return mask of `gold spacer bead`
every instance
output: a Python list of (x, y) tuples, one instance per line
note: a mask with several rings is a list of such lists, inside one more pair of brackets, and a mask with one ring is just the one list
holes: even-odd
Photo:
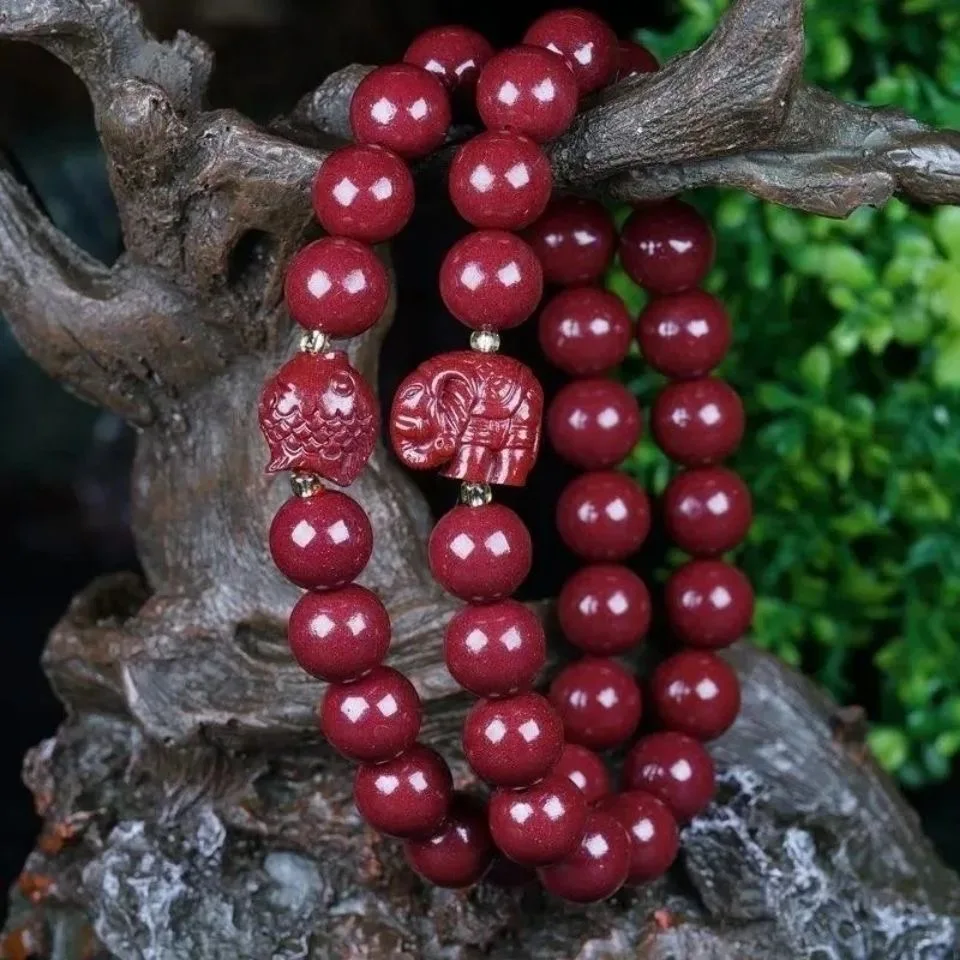
[(290, 475), (290, 483), (293, 493), (300, 498), (308, 498), (323, 492), (324, 488), (322, 480), (320, 477), (314, 474), (305, 472), (295, 472)]
[(318, 354), (328, 352), (330, 345), (330, 338), (323, 332), (317, 330), (313, 330), (304, 333), (300, 340), (300, 351), (313, 354)]
[(490, 485), (486, 483), (480, 483), (466, 482), (461, 485), (460, 494), (460, 500), (462, 504), (472, 507), (477, 507), (486, 505), (492, 502), (493, 496), (492, 489)]
[(470, 340), (470, 345), (473, 350), (483, 353), (494, 353), (498, 351), (500, 346), (500, 337), (497, 332), (490, 330), (476, 330), (471, 333)]

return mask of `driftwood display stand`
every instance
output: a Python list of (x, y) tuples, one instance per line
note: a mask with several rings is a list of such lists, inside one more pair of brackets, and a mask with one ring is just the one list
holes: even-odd
[[(685, 830), (681, 861), (666, 880), (589, 909), (562, 906), (535, 892), (484, 885), (466, 894), (426, 888), (405, 868), (396, 845), (364, 831), (351, 804), (349, 770), (320, 743), (312, 720), (319, 687), (298, 669), (285, 650), (284, 619), (297, 595), (268, 562), (264, 531), (288, 487), (263, 475), (265, 451), (252, 414), (261, 383), (293, 347), (281, 296), (283, 267), (311, 227), (308, 187), (328, 148), (347, 133), (346, 106), (364, 67), (342, 69), (267, 131), (231, 111), (207, 111), (202, 103), (213, 57), (205, 45), (184, 33), (167, 45), (152, 38), (126, 0), (0, 0), (0, 36), (39, 44), (67, 63), (88, 86), (122, 223), (126, 252), (110, 269), (86, 256), (56, 230), (6, 170), (0, 169), (0, 306), (29, 354), (65, 386), (126, 418), (141, 432), (133, 475), (134, 527), (146, 579), (120, 575), (96, 581), (77, 598), (49, 640), (44, 665), (70, 716), (57, 735), (29, 754), (25, 776), (47, 825), (14, 894), (5, 945), (8, 956), (166, 960), (265, 960), (269, 958), (468, 958), (926, 960), (960, 957), (960, 881), (939, 863), (911, 811), (865, 753), (859, 717), (838, 711), (799, 674), (743, 643), (729, 652), (743, 682), (743, 716), (713, 750), (723, 775), (717, 804)], [(624, 199), (655, 198), (705, 184), (732, 185), (801, 209), (837, 216), (900, 193), (922, 203), (960, 202), (960, 133), (933, 131), (900, 114), (851, 106), (802, 83), (802, 0), (740, 0), (703, 48), (603, 93), (551, 150), (559, 183)], [(439, 633), (454, 606), (427, 575), (423, 544), (430, 520), (423, 498), (381, 447), (351, 492), (371, 515), (379, 541), (364, 580), (383, 596), (395, 623), (394, 662), (412, 677), (429, 707), (425, 736), (455, 756), (464, 703), (442, 665)], [(354, 360), (373, 382), (387, 318), (354, 349)], [(424, 164), (422, 176), (444, 162), (445, 153)]]

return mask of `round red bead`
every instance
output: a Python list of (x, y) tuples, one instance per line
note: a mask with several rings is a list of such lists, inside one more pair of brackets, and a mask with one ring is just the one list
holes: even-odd
[(568, 196), (554, 200), (540, 219), (525, 231), (524, 236), (541, 261), (545, 282), (565, 286), (595, 282), (603, 276), (611, 264), (616, 244), (615, 226), (609, 213), (598, 201)]
[(618, 745), (631, 737), (636, 730), (641, 716), (641, 693), (633, 674), (614, 660), (594, 658), (584, 658), (565, 667), (556, 677), (550, 687), (550, 700), (561, 717), (567, 741), (598, 750), (605, 750)]
[(342, 586), (356, 578), (365, 567), (372, 553), (373, 537), (370, 521), (361, 506), (346, 494), (333, 491), (325, 491), (309, 498), (292, 497), (280, 507), (271, 525), (269, 536), (270, 551), (276, 566), (292, 582), (306, 589), (321, 590)]
[(653, 72), (659, 70), (659, 64), (655, 56), (643, 45), (623, 39), (619, 44), (619, 61), (618, 80), (638, 74)]
[(447, 92), (439, 79), (426, 70), (408, 63), (400, 63), (376, 68), (359, 83), (350, 104), (350, 121), (355, 140), (360, 143), (372, 143), (389, 148), (401, 156), (410, 159), (426, 155), (442, 144), (451, 122), (451, 110)]
[(554, 775), (566, 776), (582, 792), (587, 803), (591, 805), (610, 794), (612, 787), (608, 771), (604, 762), (597, 754), (578, 744), (566, 743), (560, 758), (553, 771)]
[(489, 602), (507, 597), (516, 591), (529, 572), (532, 560), (532, 544), (529, 532), (521, 519), (513, 510), (497, 503), (477, 507), (457, 506), (442, 517), (432, 531), (428, 545), (429, 564), (434, 577), (447, 591), (468, 602)]
[(679, 847), (679, 833), (675, 817), (663, 802), (650, 794), (639, 791), (629, 791), (604, 798), (598, 805), (598, 809), (614, 816), (627, 830), (630, 837), (631, 857), (627, 883), (642, 883), (654, 880), (666, 873), (676, 858)]
[(386, 269), (372, 249), (356, 241), (342, 237), (325, 237), (302, 248), (291, 260), (285, 277), (285, 294), (287, 306), (293, 321), (308, 329), (320, 331), (332, 337), (353, 337), (369, 329), (383, 314), (388, 301), (390, 286)]
[(423, 840), (408, 840), (404, 845), (404, 854), (409, 866), (427, 881), (437, 886), (448, 888), (466, 888), (479, 881), (489, 867), (495, 855), (495, 849), (490, 835), (485, 806), (470, 795), (456, 793), (453, 798), (446, 819), (434, 835)]
[(574, 73), (562, 57), (539, 46), (521, 45), (494, 55), (482, 69), (477, 85), (477, 107), (483, 123), (490, 129), (514, 129), (539, 142), (551, 140), (566, 130), (575, 116), (578, 98), (578, 87)]
[(411, 748), (388, 762), (372, 765), (361, 765), (356, 772), (354, 784), (354, 799), (360, 814), (368, 824), (381, 833), (399, 838), (420, 837), (435, 833), (446, 817), (452, 794), (452, 778), (448, 765), (437, 752), (421, 744), (414, 744)]
[(591, 93), (610, 83), (616, 75), (618, 63), (618, 40), (612, 28), (601, 18), (592, 12), (581, 9), (564, 9), (550, 12), (542, 16), (530, 26), (523, 38), (524, 43), (545, 47), (563, 57), (574, 72), (581, 95)]
[(690, 469), (678, 474), (669, 483), (663, 496), (663, 513), (668, 534), (681, 549), (695, 556), (715, 556), (730, 550), (742, 541), (749, 529), (752, 518), (752, 505), (749, 491), (739, 476), (726, 468), (714, 466)]
[(717, 648), (728, 646), (743, 636), (749, 628), (754, 613), (754, 594), (748, 578), (737, 568), (718, 560), (694, 560), (677, 569), (668, 580), (665, 591), (665, 607), (668, 621), (672, 630), (680, 639), (696, 647)]
[(622, 654), (636, 646), (648, 632), (651, 619), (651, 602), (648, 588), (635, 573), (623, 566), (608, 564), (584, 566), (571, 576), (562, 587), (557, 602), (558, 619), (563, 634), (570, 642), (586, 653), (602, 656)]
[(722, 380), (706, 378), (670, 384), (663, 389), (655, 400), (651, 416), (651, 428), (658, 445), (673, 460), (686, 466), (698, 466), (713, 463), (727, 457), (737, 449), (744, 433), (744, 413), (743, 406), (737, 393)]
[(730, 345), (732, 333), (729, 317), (722, 304), (709, 294), (697, 290), (653, 299), (640, 315), (637, 325), (637, 338), (645, 360), (654, 369), (674, 379), (687, 379), (703, 377), (722, 361)]
[(460, 147), (451, 164), (449, 176), (450, 197), (459, 214), (476, 228), (515, 230), (529, 225), (542, 214), (550, 200), (553, 181), (550, 163), (541, 147), (527, 136), (511, 131), (492, 131), (479, 134)]
[(637, 400), (629, 390), (620, 383), (602, 378), (574, 380), (559, 391), (549, 406), (546, 422), (547, 433), (553, 447), (559, 455), (572, 464), (584, 470), (605, 469), (619, 464), (634, 448), (642, 433), (642, 418)]
[(374, 593), (358, 585), (349, 585), (339, 589), (318, 593), (308, 592), (302, 596), (291, 612), (288, 624), (288, 638), (291, 651), (301, 668), (316, 678), (332, 682), (343, 682), (356, 679), (379, 665), (387, 654), (391, 636), (391, 625), (386, 609)]
[(654, 294), (673, 294), (694, 288), (703, 281), (713, 263), (715, 244), (710, 226), (699, 212), (687, 204), (672, 199), (664, 203), (647, 205), (635, 210), (623, 227), (620, 239), (620, 258), (625, 271), (637, 283)]
[(608, 291), (595, 287), (576, 287), (560, 291), (547, 304), (539, 317), (539, 338), (541, 347), (548, 361), (572, 376), (589, 376), (606, 372), (621, 363), (629, 351), (634, 326), (621, 299)]
[(555, 862), (572, 852), (578, 843), (587, 818), (587, 803), (581, 791), (566, 776), (552, 775), (523, 790), (497, 790), (491, 796), (489, 802), (489, 824), (494, 843), (505, 856), (521, 864), (537, 866)]
[(733, 724), (740, 710), (740, 686), (735, 671), (714, 653), (696, 650), (684, 650), (672, 656), (659, 665), (652, 676), (650, 690), (658, 718), (666, 729), (683, 733), (701, 740), (711, 740), (717, 738)]
[(634, 480), (622, 473), (604, 471), (582, 474), (571, 481), (561, 494), (557, 503), (556, 521), (558, 532), (568, 547), (587, 561), (620, 561), (639, 549), (649, 532), (651, 519), (649, 501), (645, 492)]
[(314, 210), (319, 222), (328, 233), (347, 237), (367, 243), (379, 243), (396, 235), (407, 223), (414, 209), (415, 197), (413, 178), (405, 162), (390, 150), (371, 144), (351, 144), (334, 151), (323, 163), (314, 182), (312, 196)]
[(319, 708), (320, 731), (336, 750), (352, 760), (368, 763), (381, 763), (397, 756), (412, 746), (420, 730), (421, 720), (420, 698), (410, 681), (395, 669), (381, 666), (352, 683), (330, 685)]
[(497, 230), (484, 230), (470, 233), (459, 241), (449, 250), (441, 266), (439, 283), (443, 302), (456, 318), (472, 329), (507, 329), (517, 326), (531, 315), (541, 298), (543, 286), (542, 270), (536, 255), (526, 243), (514, 234)]
[(448, 25), (427, 29), (411, 43), (403, 57), (404, 62), (417, 66), (433, 74), (450, 90), (462, 89), (467, 90), (475, 86), (481, 69), (493, 54), (493, 47), (480, 33), (462, 25)]
[(654, 795), (664, 802), (680, 823), (684, 823), (706, 809), (713, 797), (715, 788), (714, 764), (709, 754), (700, 742), (684, 734), (673, 732), (662, 732), (648, 735), (637, 742), (626, 755), (623, 770), (622, 781), (624, 789), (643, 791)]
[(463, 729), (463, 747), (467, 761), (478, 776), (489, 783), (506, 787), (524, 787), (546, 776), (555, 765), (561, 754), (564, 740), (562, 721), (547, 699), (535, 693), (524, 693), (505, 699), (480, 701), (471, 708), (466, 717)]
[(511, 695), (529, 689), (534, 683), (546, 660), (546, 643), (543, 626), (536, 614), (522, 604), (512, 600), (506, 600), (499, 603), (477, 606), (467, 606), (456, 614), (446, 628), (444, 644), (445, 662), (452, 676), (462, 687), (479, 696), (492, 697)]

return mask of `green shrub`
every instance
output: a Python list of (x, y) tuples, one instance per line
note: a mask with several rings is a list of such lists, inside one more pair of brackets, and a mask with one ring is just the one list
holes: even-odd
[[(871, 745), (882, 763), (911, 787), (944, 777), (960, 747), (960, 341), (960, 207), (920, 211), (895, 200), (881, 210), (861, 209), (844, 222), (805, 215), (739, 193), (706, 191), (691, 198), (715, 223), (719, 259), (707, 286), (729, 305), (737, 340), (721, 371), (740, 390), (752, 427), (734, 462), (755, 493), (756, 519), (748, 541), (736, 556), (757, 587), (754, 641), (811, 673), (841, 701), (862, 700), (872, 707)], [(849, 99), (898, 106), (933, 124), (960, 127), (960, 5), (952, 0), (807, 0), (808, 78)], [(639, 38), (663, 58), (701, 43), (728, 5), (728, 0), (679, 0), (680, 23), (670, 35), (641, 33)], [(651, 443), (643, 442), (628, 465), (655, 490), (662, 490), (671, 469)], [(648, 406), (661, 379), (633, 361), (625, 375)], [(643, 295), (618, 271), (610, 282), (639, 309)]]

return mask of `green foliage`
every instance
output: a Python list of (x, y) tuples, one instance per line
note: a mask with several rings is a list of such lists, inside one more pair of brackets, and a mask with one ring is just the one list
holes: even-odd
[[(692, 198), (716, 226), (719, 259), (707, 285), (727, 303), (737, 329), (735, 346), (720, 371), (742, 392), (752, 428), (734, 463), (754, 491), (757, 520), (737, 557), (757, 587), (754, 641), (812, 673), (841, 700), (855, 698), (873, 709), (871, 745), (882, 763), (910, 786), (945, 777), (960, 746), (960, 354), (960, 209), (915, 210), (896, 200), (882, 210), (861, 209), (844, 222), (804, 215), (735, 192), (710, 192)], [(807, 0), (808, 78), (847, 98), (898, 106), (933, 124), (960, 127), (960, 6), (953, 0)], [(679, 0), (681, 20), (670, 35), (641, 34), (640, 38), (663, 58), (694, 46), (710, 33), (729, 0)], [(671, 469), (652, 444), (643, 442), (629, 464), (656, 491), (663, 488)], [(661, 379), (632, 360), (626, 377), (648, 406)], [(643, 296), (620, 271), (610, 281), (639, 310)]]

